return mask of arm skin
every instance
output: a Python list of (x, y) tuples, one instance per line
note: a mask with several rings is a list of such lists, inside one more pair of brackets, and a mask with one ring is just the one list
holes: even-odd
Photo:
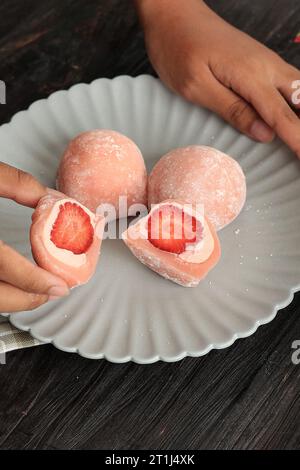
[(276, 134), (300, 157), (300, 121), (293, 109), (297, 106), (292, 104), (293, 82), (300, 79), (300, 71), (287, 63), (274, 52), (246, 34), (227, 23), (215, 13), (201, 0), (134, 0), (144, 31), (146, 45), (150, 59), (159, 76), (171, 90), (181, 95), (190, 101), (214, 111), (236, 128), (250, 137), (261, 142), (271, 141)]

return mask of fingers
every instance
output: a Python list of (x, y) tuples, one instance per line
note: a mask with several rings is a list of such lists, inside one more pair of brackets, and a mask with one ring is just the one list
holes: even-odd
[(287, 80), (284, 82), (278, 88), (280, 92), (284, 97), (287, 102), (291, 105), (291, 107), (299, 110), (300, 108), (300, 79), (296, 81), (291, 81)]
[(31, 175), (18, 169), (4, 163), (0, 163), (0, 197), (5, 197), (13, 200), (20, 204), (31, 207), (35, 207), (37, 204), (40, 198), (46, 194), (46, 188)]
[(253, 107), (242, 98), (231, 90), (222, 85), (215, 77), (211, 76), (209, 81), (204, 86), (205, 93), (202, 92), (200, 84), (196, 92), (195, 93), (196, 101), (220, 115), (225, 120), (238, 130), (252, 138), (261, 142), (270, 142), (274, 137), (274, 133), (270, 127), (265, 123), (263, 121)]
[(0, 280), (0, 313), (8, 313), (24, 311), (32, 310), (36, 308), (45, 303), (48, 299), (48, 295), (39, 295), (25, 292), (18, 288), (5, 283)]
[(300, 71), (293, 67), (285, 63), (285, 66), (283, 71), (278, 79), (278, 88), (279, 90), (286, 100), (294, 108), (300, 110)]
[(256, 88), (250, 86), (250, 99), (252, 104), (264, 120), (289, 147), (300, 157), (300, 121), (297, 115), (291, 108), (279, 91), (274, 87), (269, 86), (265, 84), (260, 84), (254, 87)]
[(61, 297), (69, 294), (69, 289), (67, 285), (63, 280), (35, 265), (8, 246), (0, 241), (0, 280), (27, 292), (44, 295), (52, 297)]
[[(229, 89), (215, 78), (211, 73), (201, 74), (202, 78), (209, 76), (209, 80), (196, 81), (186, 95), (187, 99), (202, 105), (214, 111), (236, 128), (247, 135), (261, 142), (270, 142), (276, 133), (300, 158), (300, 120), (297, 111), (293, 111), (287, 101), (300, 110), (300, 71), (286, 64), (287, 70), (280, 69), (281, 76), (288, 77), (276, 84), (255, 80), (250, 81), (246, 78), (238, 83), (233, 83), (233, 89)], [(238, 88), (238, 94), (233, 90)], [(298, 103), (293, 103), (296, 97)]]

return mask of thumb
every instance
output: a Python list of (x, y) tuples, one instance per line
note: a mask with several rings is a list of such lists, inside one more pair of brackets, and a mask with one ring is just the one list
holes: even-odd
[(20, 204), (31, 207), (35, 207), (37, 204), (40, 198), (46, 194), (46, 188), (40, 183), (30, 174), (6, 164), (0, 162), (0, 197), (11, 199)]

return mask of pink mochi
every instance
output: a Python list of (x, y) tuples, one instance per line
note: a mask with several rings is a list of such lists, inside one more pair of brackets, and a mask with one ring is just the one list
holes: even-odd
[[(87, 283), (94, 273), (98, 262), (105, 222), (104, 217), (94, 214), (75, 200), (68, 198), (63, 194), (56, 191), (52, 191), (48, 195), (44, 196), (39, 202), (32, 216), (32, 223), (30, 231), (30, 239), (33, 257), (39, 266), (65, 280), (70, 288)], [(93, 230), (93, 239), (87, 251), (81, 254), (75, 254), (71, 251), (59, 248), (55, 245), (51, 239), (51, 235), (61, 207), (67, 202), (80, 207), (88, 217)]]
[(204, 228), (204, 240), (198, 244), (194, 244), (191, 250), (178, 254), (162, 250), (152, 244), (148, 236), (148, 221), (154, 212), (165, 205), (177, 206), (185, 211), (185, 203), (177, 200), (167, 200), (153, 207), (149, 214), (142, 218), (132, 225), (121, 235), (124, 242), (138, 260), (143, 264), (166, 279), (185, 287), (196, 287), (199, 283), (218, 262), (221, 256), (221, 249), (219, 240), (214, 228), (211, 223), (198, 213), (195, 207), (190, 208), (191, 214), (199, 220)]
[[(116, 131), (103, 129), (84, 132), (73, 139), (69, 144), (60, 163), (57, 179), (57, 188), (65, 194), (77, 200), (95, 213), (100, 204), (110, 204), (115, 208), (116, 216), (110, 218), (119, 218), (119, 197), (124, 195), (127, 199), (127, 206), (134, 204), (147, 204), (147, 174), (143, 157), (139, 149), (132, 140)], [(127, 216), (127, 213), (121, 215)]]
[(216, 230), (220, 230), (234, 220), (243, 208), (246, 198), (246, 183), (244, 174), (239, 164), (229, 156), (214, 148), (203, 146), (192, 145), (184, 148), (179, 148), (172, 150), (163, 156), (154, 167), (149, 177), (148, 184), (148, 205), (156, 204), (167, 199), (178, 199), (190, 203), (203, 204), (205, 216), (210, 220)]

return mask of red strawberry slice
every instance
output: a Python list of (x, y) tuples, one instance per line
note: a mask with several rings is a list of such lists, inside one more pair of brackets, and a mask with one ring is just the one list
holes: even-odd
[(86, 213), (82, 207), (73, 202), (66, 202), (60, 205), (59, 213), (54, 224), (53, 225), (51, 233), (51, 241), (59, 248), (73, 252), (75, 254), (83, 254), (89, 249), (93, 241), (94, 234), (94, 230), (90, 220), (90, 216)]
[(294, 43), (300, 43), (300, 32), (299, 32), (294, 39)]
[(203, 232), (203, 228), (199, 221), (194, 217), (184, 212), (184, 210), (176, 206), (168, 205), (164, 205), (152, 212), (152, 213), (148, 219), (148, 239), (156, 248), (173, 253), (180, 254), (186, 250), (187, 244), (195, 243), (201, 240)]

